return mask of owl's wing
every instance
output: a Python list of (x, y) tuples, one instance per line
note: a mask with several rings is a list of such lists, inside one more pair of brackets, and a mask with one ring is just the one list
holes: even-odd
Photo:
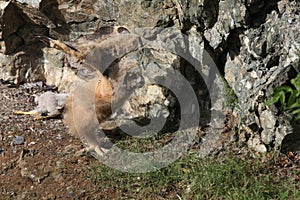
[(96, 46), (87, 56), (85, 60), (85, 62), (101, 72), (102, 73), (116, 61), (120, 59), (131, 52), (132, 52), (138, 49), (140, 45), (139, 40), (139, 36), (134, 34), (114, 34), (116, 35), (111, 35), (111, 37), (110, 38), (103, 41)]

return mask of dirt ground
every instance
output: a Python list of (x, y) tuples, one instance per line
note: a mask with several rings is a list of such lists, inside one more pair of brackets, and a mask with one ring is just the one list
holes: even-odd
[(68, 134), (68, 130), (61, 119), (53, 119), (34, 121), (32, 116), (26, 115), (14, 115), (13, 111), (19, 110), (28, 111), (33, 109), (35, 105), (33, 99), (33, 95), (41, 92), (41, 88), (38, 87), (18, 86), (0, 83), (0, 164), (0, 199), (100, 199), (105, 198), (105, 192), (99, 192), (95, 186), (88, 177), (91, 167), (100, 163), (90, 155), (75, 153), (84, 148), (80, 140)]
[[(34, 99), (34, 95), (50, 89), (27, 84), (19, 86), (4, 83), (0, 81), (0, 187), (0, 200), (5, 199), (109, 199), (118, 199), (116, 192), (112, 189), (107, 189), (99, 191), (98, 183), (94, 183), (90, 177), (92, 170), (101, 163), (87, 153), (79, 153), (84, 147), (79, 138), (70, 135), (61, 118), (34, 121), (33, 116), (25, 115), (16, 115), (12, 112), (17, 110), (30, 111), (35, 107)], [(300, 166), (300, 156), (298, 155), (297, 159), (290, 159), (288, 154), (281, 158), (279, 169), (275, 170), (285, 175), (291, 167)]]

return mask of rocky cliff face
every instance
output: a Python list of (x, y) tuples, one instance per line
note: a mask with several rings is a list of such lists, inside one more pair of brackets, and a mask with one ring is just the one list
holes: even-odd
[[(210, 89), (203, 86), (210, 77), (210, 69), (203, 67), (198, 75), (191, 65), (184, 59), (174, 53), (160, 51), (155, 49), (134, 52), (122, 60), (124, 64), (129, 58), (143, 64), (142, 72), (150, 84), (153, 77), (159, 77), (170, 68), (177, 69), (183, 73), (195, 91), (201, 112), (200, 123), (207, 124), (212, 109), (221, 113), (232, 109), (239, 122), (231, 125), (231, 129), (238, 128), (237, 140), (260, 152), (278, 150), (285, 138), (289, 134), (296, 135), (298, 130), (292, 127), (290, 123), (290, 116), (280, 112), (275, 106), (266, 107), (264, 103), (274, 87), (285, 83), (296, 75), (300, 67), (299, 55), (300, 47), (300, 5), (299, 1), (277, 0), (264, 1), (236, 0), (219, 1), (215, 0), (190, 1), (180, 0), (166, 0), (128, 1), (112, 0), (90, 1), (42, 0), (17, 0), (13, 1), (0, 1), (0, 23), (1, 29), (0, 40), (0, 79), (18, 84), (29, 82), (42, 81), (49, 85), (56, 85), (60, 91), (70, 91), (75, 84), (82, 81), (68, 64), (67, 57), (63, 52), (48, 46), (35, 36), (47, 36), (65, 41), (74, 41), (81, 36), (93, 33), (100, 27), (117, 25), (124, 26), (134, 33), (142, 34), (146, 37), (151, 33), (143, 30), (156, 27), (162, 29), (155, 36), (165, 39), (168, 46), (177, 46), (176, 39), (170, 40), (172, 33), (178, 31), (186, 36), (187, 44), (181, 44), (182, 49), (188, 50), (193, 57), (198, 57), (203, 66), (211, 67), (205, 64), (205, 51), (212, 58), (220, 74), (211, 79), (218, 85), (218, 94), (210, 94), (215, 100), (207, 99)], [(162, 87), (151, 85), (136, 91), (130, 101), (124, 108), (133, 117), (143, 116), (169, 118), (173, 124), (178, 114), (173, 108), (178, 107), (174, 97)], [(226, 125), (222, 117), (216, 117), (210, 124), (215, 132), (222, 133)], [(227, 101), (233, 97), (234, 101)], [(286, 150), (289, 145), (284, 144)]]

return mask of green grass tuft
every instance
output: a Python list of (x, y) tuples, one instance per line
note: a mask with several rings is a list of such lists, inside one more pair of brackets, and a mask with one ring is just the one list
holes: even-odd
[[(113, 190), (120, 199), (215, 199), (294, 199), (300, 199), (300, 185), (296, 183), (292, 177), (279, 177), (276, 172), (269, 167), (273, 163), (262, 163), (258, 160), (248, 159), (250, 160), (243, 160), (231, 155), (214, 156), (209, 158), (203, 159), (199, 159), (196, 152), (189, 152), (189, 153), (167, 167), (155, 172), (140, 174), (123, 173), (102, 165), (96, 166), (91, 174), (90, 178), (99, 186), (99, 190)], [(299, 171), (289, 172), (299, 174)]]

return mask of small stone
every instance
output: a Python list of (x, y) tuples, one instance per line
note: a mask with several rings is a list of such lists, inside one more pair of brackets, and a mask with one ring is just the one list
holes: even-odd
[(266, 153), (267, 151), (267, 149), (265, 145), (261, 144), (259, 146), (258, 144), (255, 148), (256, 151), (260, 153)]
[(32, 141), (32, 142), (29, 143), (28, 146), (35, 145), (36, 143)]
[(56, 137), (56, 139), (61, 140), (62, 138), (61, 134), (58, 134)]
[(253, 86), (253, 84), (249, 81), (247, 81), (245, 87), (249, 90), (251, 90)]
[(40, 5), (41, 0), (16, 0), (21, 3), (26, 3), (31, 6), (38, 9)]
[(260, 153), (266, 153), (267, 151), (267, 149), (265, 145), (261, 143), (259, 137), (257, 136), (251, 139), (249, 139), (248, 144), (249, 147)]
[(16, 136), (13, 141), (13, 145), (20, 145), (24, 144), (25, 140), (24, 137), (20, 136)]
[(256, 72), (254, 71), (253, 70), (250, 74), (251, 78), (256, 79), (258, 78), (258, 76)]
[(0, 148), (0, 156), (4, 156), (5, 149), (4, 148)]
[(9, 118), (9, 116), (4, 116), (2, 117), (4, 120), (8, 120)]

